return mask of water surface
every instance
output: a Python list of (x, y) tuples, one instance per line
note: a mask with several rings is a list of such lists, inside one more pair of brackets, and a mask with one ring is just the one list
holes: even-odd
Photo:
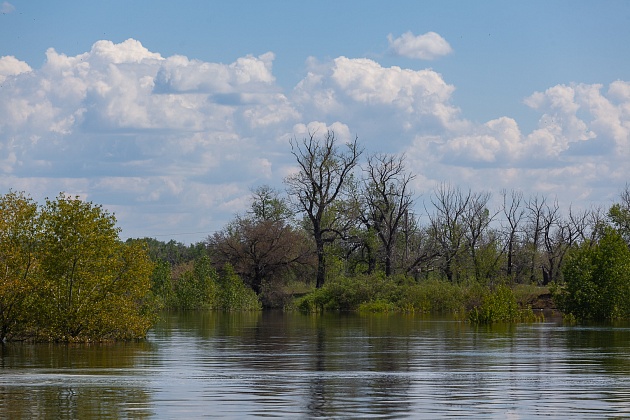
[(358, 417), (391, 418), (442, 418), (455, 417), (498, 418), (597, 418), (630, 416), (630, 328), (626, 326), (565, 326), (558, 322), (480, 327), (448, 319), (397, 315), (382, 316), (338, 315), (311, 316), (273, 312), (246, 314), (223, 314), (211, 312), (167, 313), (145, 342), (81, 345), (27, 344), (13, 343), (2, 346), (0, 356), (0, 415), (9, 418), (135, 418), (264, 417), (337, 418)]

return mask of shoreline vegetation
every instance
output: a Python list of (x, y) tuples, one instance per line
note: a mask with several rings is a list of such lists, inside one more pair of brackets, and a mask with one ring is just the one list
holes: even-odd
[(361, 161), (363, 151), (356, 139), (342, 145), (332, 132), (291, 141), (291, 150), (299, 170), (285, 180), (286, 194), (264, 185), (252, 190), (251, 207), (204, 241), (190, 245), (147, 238), (120, 240), (115, 217), (101, 206), (62, 194), (39, 205), (27, 193), (10, 191), (0, 199), (0, 341), (88, 342), (143, 339), (161, 310), (188, 310), (253, 311), (276, 308), (314, 314), (325, 312), (452, 314), (463, 321), (479, 324), (543, 321), (542, 310), (563, 315), (570, 322), (630, 320), (630, 185), (621, 192), (619, 201), (605, 211), (599, 208), (563, 213), (557, 202), (538, 194), (528, 198), (518, 191), (501, 191), (494, 201), (490, 192), (475, 192), (446, 184), (437, 185), (425, 201), (425, 214), (414, 214), (416, 198), (410, 189), (416, 177), (405, 167), (405, 156), (374, 154)]

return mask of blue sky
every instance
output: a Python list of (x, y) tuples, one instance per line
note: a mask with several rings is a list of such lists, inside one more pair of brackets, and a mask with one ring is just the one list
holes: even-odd
[(333, 128), (342, 138), (357, 135), (368, 152), (406, 153), (410, 170), (418, 174), (415, 187), (418, 196), (427, 196), (435, 184), (444, 181), (496, 194), (505, 188), (557, 198), (564, 207), (609, 206), (630, 178), (630, 3), (625, 1), (433, 2), (320, 1), (316, 2), (256, 1), (108, 1), (0, 1), (0, 190), (23, 189), (39, 200), (64, 190), (104, 205), (116, 213), (124, 237), (151, 236), (188, 242), (200, 240), (246, 208), (250, 188), (265, 183), (282, 189), (282, 179), (294, 169), (287, 141), (314, 129)]

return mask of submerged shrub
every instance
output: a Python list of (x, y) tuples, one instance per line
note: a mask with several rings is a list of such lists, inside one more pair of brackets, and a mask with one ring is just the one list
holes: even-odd
[(513, 291), (507, 286), (503, 285), (499, 285), (493, 291), (488, 293), (483, 296), (479, 305), (473, 307), (468, 314), (468, 318), (472, 323), (483, 324), (489, 324), (503, 322), (507, 323), (533, 321), (538, 320), (538, 318), (533, 312), (530, 306), (522, 310), (518, 304)]
[(389, 302), (380, 299), (374, 301), (362, 303), (359, 306), (358, 311), (361, 313), (381, 313), (396, 312), (397, 308), (393, 303)]

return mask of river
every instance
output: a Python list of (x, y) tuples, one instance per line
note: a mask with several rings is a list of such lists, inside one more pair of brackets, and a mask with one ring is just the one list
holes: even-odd
[(445, 318), (396, 315), (331, 314), (315, 316), (276, 312), (226, 314), (211, 312), (166, 313), (144, 341), (129, 343), (64, 345), (10, 343), (2, 346), (0, 357), (0, 416), (13, 419), (52, 418), (58, 419), (123, 418), (204, 418), (289, 417), (298, 418), (471, 418), (522, 419), (539, 417), (552, 418), (597, 418), (630, 416), (630, 329), (628, 325), (567, 326), (556, 320), (542, 323), (480, 327)]

